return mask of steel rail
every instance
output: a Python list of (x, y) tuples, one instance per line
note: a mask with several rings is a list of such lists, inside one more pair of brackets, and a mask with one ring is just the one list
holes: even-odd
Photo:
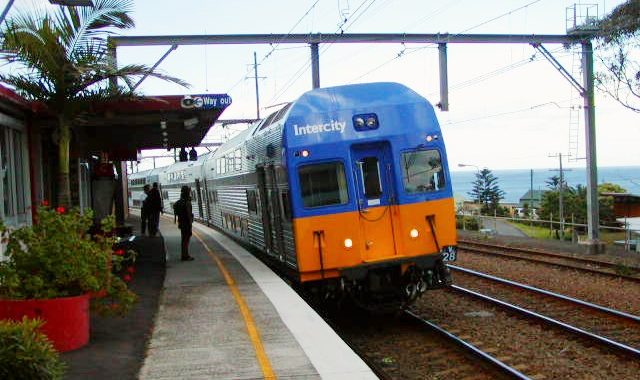
[(519, 247), (514, 247), (498, 244), (489, 244), (481, 242), (459, 239), (458, 242), (464, 244), (475, 245), (486, 248), (495, 248), (509, 250), (526, 254), (531, 254), (536, 255), (547, 256), (562, 259), (568, 259), (570, 260), (612, 268), (617, 264), (608, 262), (586, 258), (563, 255), (558, 253), (540, 250), (536, 250)]
[[(540, 258), (518, 256), (506, 253), (486, 251), (486, 248), (476, 248), (464, 247), (462, 244), (457, 247), (461, 250), (473, 251), (478, 253), (505, 257), (515, 259), (523, 260), (531, 262), (557, 266), (558, 267), (582, 271), (606, 276), (628, 280), (636, 282), (640, 282), (640, 277), (631, 276), (600, 270), (590, 268), (577, 265), (572, 265), (564, 263), (559, 263), (550, 261), (546, 261)], [(547, 253), (542, 253), (542, 255), (546, 255), (554, 258), (578, 261), (589, 260), (559, 255), (555, 255)], [(597, 264), (613, 270), (614, 264), (612, 264), (597, 262)], [(537, 254), (541, 252), (532, 251), (530, 252), (522, 252), (526, 254)], [(497, 246), (498, 249), (512, 249), (509, 247)]]
[(640, 350), (587, 331), (538, 313), (494, 298), (456, 285), (451, 285), (450, 288), (467, 295), (475, 297), (527, 316), (533, 318), (541, 320), (551, 325), (562, 328), (578, 335), (592, 340), (609, 347), (617, 349), (624, 353), (629, 354), (637, 358), (640, 358)]
[(471, 344), (461, 339), (455, 335), (449, 332), (437, 325), (420, 317), (408, 309), (403, 312), (411, 318), (427, 326), (433, 330), (444, 336), (473, 354), (483, 359), (507, 374), (517, 379), (530, 380), (530, 378), (516, 369), (511, 367)]
[(640, 324), (640, 316), (627, 313), (585, 301), (549, 291), (513, 281), (498, 277), (449, 264), (447, 266), (452, 269), (469, 274), (497, 282), (524, 289), (580, 305), (600, 311), (605, 313), (610, 314), (636, 322)]

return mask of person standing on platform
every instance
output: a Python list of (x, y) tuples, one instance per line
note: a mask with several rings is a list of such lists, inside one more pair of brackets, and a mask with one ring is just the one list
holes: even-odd
[(156, 236), (159, 226), (159, 221), (160, 213), (163, 212), (163, 208), (162, 201), (160, 193), (157, 182), (154, 182), (149, 192), (148, 200), (149, 212), (149, 230), (150, 236)]
[(149, 201), (150, 185), (146, 184), (143, 188), (144, 198), (142, 201), (141, 210), (141, 235), (145, 235), (148, 226), (151, 232), (151, 226), (147, 224), (149, 224)]
[(189, 255), (189, 243), (192, 232), (193, 215), (192, 211), (191, 194), (191, 190), (189, 186), (182, 186), (181, 191), (180, 198), (174, 205), (174, 214), (177, 218), (178, 222), (178, 227), (181, 232), (181, 261), (190, 261), (194, 259), (193, 257)]

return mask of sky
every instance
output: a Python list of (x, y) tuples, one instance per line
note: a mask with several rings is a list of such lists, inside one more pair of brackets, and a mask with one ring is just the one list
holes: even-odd
[[(510, 169), (550, 168), (558, 165), (557, 153), (569, 153), (570, 125), (577, 125), (578, 151), (572, 158), (585, 157), (583, 111), (577, 108), (582, 102), (577, 93), (555, 68), (529, 45), (467, 44), (448, 44), (449, 112), (436, 111), (448, 151), (449, 166), (456, 171), (460, 163), (497, 170)], [(566, 34), (566, 8), (580, 2), (563, 0), (462, 0), (440, 1), (410, 0), (186, 0), (176, 1), (136, 0), (132, 14), (137, 26), (121, 35), (161, 35), (277, 33), (431, 33)], [(311, 88), (310, 49), (307, 45), (276, 44), (272, 45), (235, 45), (181, 46), (167, 57), (159, 67), (162, 72), (185, 80), (192, 85), (187, 89), (149, 77), (138, 89), (144, 95), (227, 93), (234, 102), (222, 115), (223, 119), (256, 118), (255, 82), (253, 78), (253, 53), (257, 54), (261, 113), (262, 118), (274, 110), (273, 106), (294, 100)], [(320, 79), (322, 87), (354, 83), (392, 81), (405, 84), (435, 104), (439, 102), (438, 49), (434, 44), (326, 44), (320, 46)], [(596, 92), (597, 162), (599, 166), (640, 166), (640, 116), (601, 94)], [(119, 64), (140, 63), (152, 66), (170, 46), (122, 47), (117, 50)], [(580, 78), (578, 55), (558, 45), (545, 46), (565, 68)], [(581, 3), (597, 4), (600, 17), (624, 1), (590, 0)], [(212, 141), (232, 132), (215, 125), (206, 140)], [(566, 167), (585, 167), (585, 159), (564, 161)], [(16, 0), (16, 9), (46, 0)], [(151, 168), (152, 160), (143, 160), (139, 166), (141, 170)], [(142, 156), (163, 154), (163, 151), (144, 151)], [(158, 159), (156, 165), (168, 164), (171, 160)]]

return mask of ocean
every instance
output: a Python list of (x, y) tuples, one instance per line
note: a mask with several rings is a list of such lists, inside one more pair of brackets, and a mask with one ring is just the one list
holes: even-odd
[[(492, 170), (493, 175), (498, 178), (497, 184), (506, 194), (502, 202), (513, 203), (518, 203), (519, 199), (530, 189), (531, 181), (531, 173), (529, 169), (515, 169), (511, 170)], [(640, 166), (628, 166), (626, 167), (599, 167), (598, 172), (598, 184), (606, 182), (617, 184), (632, 194), (640, 195)], [(475, 179), (476, 171), (452, 171), (451, 173), (454, 196), (466, 199), (472, 198), (468, 193), (472, 188), (472, 183)], [(533, 169), (533, 190), (548, 190), (546, 181), (554, 175), (559, 176), (559, 169)], [(563, 170), (565, 180), (569, 186), (574, 187), (579, 184), (586, 185), (586, 168), (572, 168)]]

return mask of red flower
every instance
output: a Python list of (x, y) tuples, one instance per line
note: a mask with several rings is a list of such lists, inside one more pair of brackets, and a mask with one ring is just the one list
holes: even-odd
[(123, 276), (123, 280), (126, 282), (130, 282), (132, 279), (131, 275), (127, 274)]
[(65, 207), (61, 206), (60, 206), (56, 208), (56, 212), (60, 214), (62, 214), (66, 211)]
[(125, 254), (125, 250), (120, 248), (121, 249), (116, 249), (113, 253), (118, 256), (123, 256)]
[(47, 207), (49, 206), (49, 201), (47, 200), (43, 200), (42, 202), (42, 206)]
[(127, 268), (128, 273), (133, 274), (135, 273), (135, 268), (132, 266), (131, 266)]

